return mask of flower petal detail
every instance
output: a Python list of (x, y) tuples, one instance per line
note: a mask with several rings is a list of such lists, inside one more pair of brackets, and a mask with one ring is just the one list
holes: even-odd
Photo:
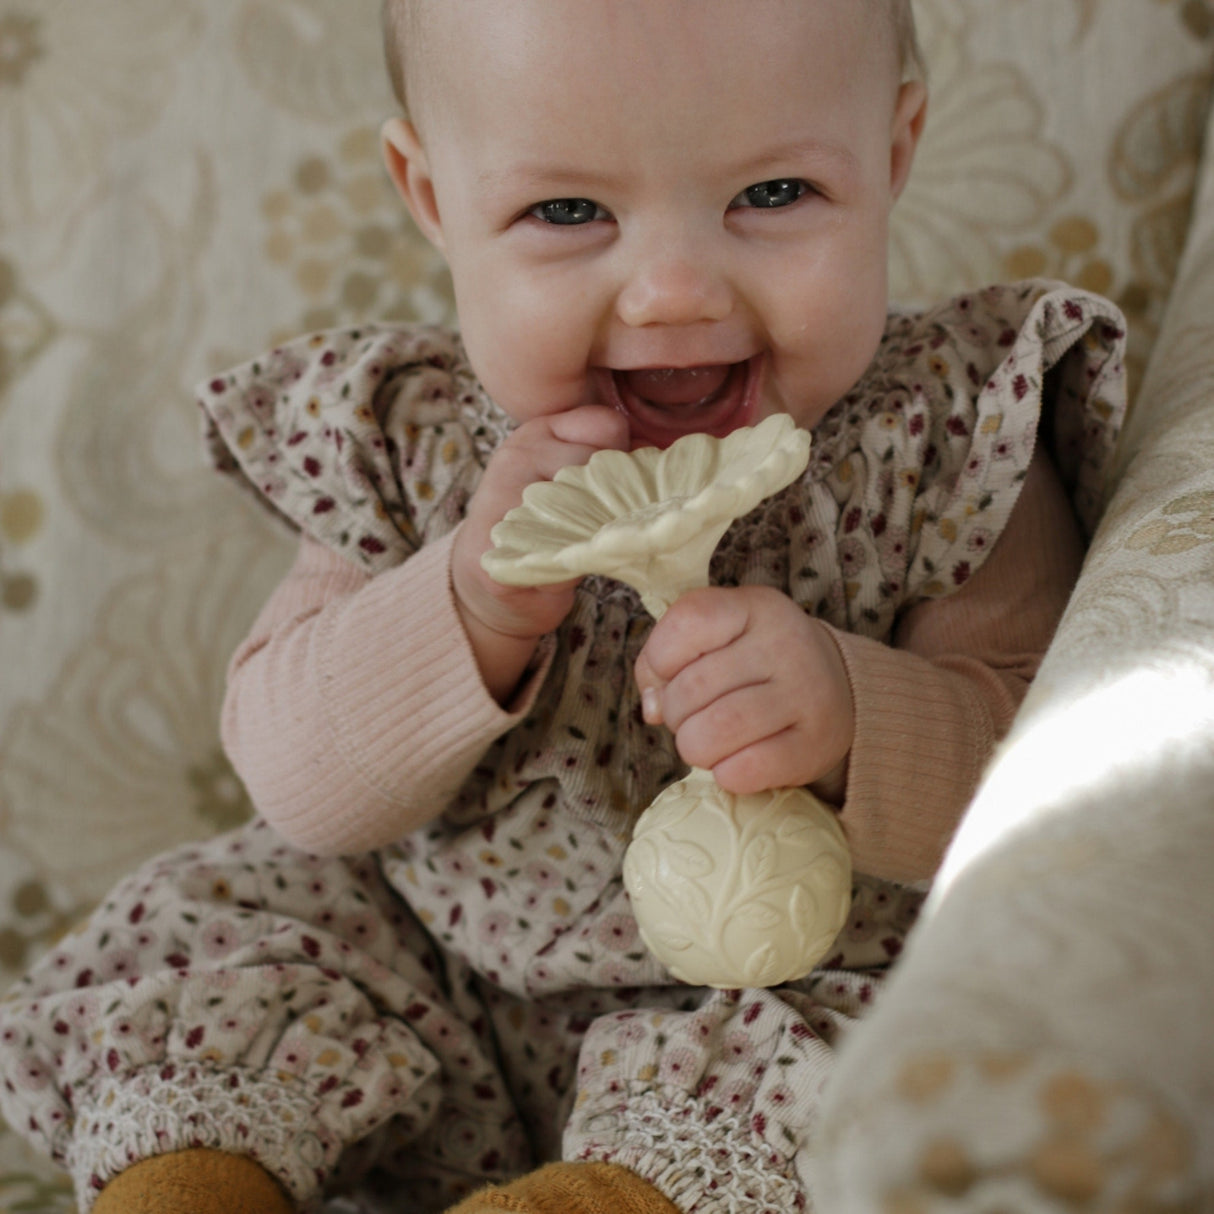
[(584, 573), (611, 576), (634, 586), (650, 611), (658, 615), (686, 589), (707, 584), (711, 553), (733, 520), (751, 511), (759, 502), (793, 482), (807, 467), (811, 437), (787, 415), (777, 414), (754, 427), (741, 428), (722, 438), (704, 434), (686, 435), (666, 449), (645, 448), (629, 453), (612, 450), (596, 452), (585, 466), (562, 468), (553, 480), (527, 487), (522, 505), (510, 511), (491, 533), (494, 547), (482, 557), (483, 566), (497, 581), (511, 585), (544, 585)]

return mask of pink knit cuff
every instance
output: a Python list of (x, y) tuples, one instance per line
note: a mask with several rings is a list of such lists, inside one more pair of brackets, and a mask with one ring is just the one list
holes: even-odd
[(885, 879), (916, 882), (934, 875), (996, 742), (990, 714), (972, 682), (919, 656), (864, 637), (832, 630), (846, 666), (854, 698), (856, 730), (849, 761), (847, 791), (840, 817), (861, 872)]

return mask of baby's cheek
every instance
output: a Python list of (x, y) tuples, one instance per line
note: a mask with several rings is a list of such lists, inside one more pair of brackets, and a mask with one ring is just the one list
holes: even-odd
[(499, 292), (492, 309), (478, 301), (471, 321), (461, 311), (461, 328), (470, 363), (488, 394), (513, 420), (521, 421), (565, 411), (584, 404), (605, 403), (596, 399), (590, 381), (591, 336), (578, 321), (576, 306), (558, 307), (556, 300), (535, 301), (531, 293)]

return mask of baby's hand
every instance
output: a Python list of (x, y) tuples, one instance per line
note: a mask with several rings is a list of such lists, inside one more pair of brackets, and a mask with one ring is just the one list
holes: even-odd
[(505, 586), (493, 580), (481, 567), (481, 556), (491, 547), (490, 532), (509, 510), (521, 503), (523, 491), (532, 482), (551, 479), (564, 466), (585, 464), (598, 449), (628, 449), (629, 435), (626, 417), (604, 406), (586, 406), (528, 421), (515, 430), (492, 456), (469, 504), (452, 553), (452, 579), (456, 604), (490, 691), (504, 702), (534, 650), (536, 640), (559, 625), (572, 606), (576, 580), (559, 585), (532, 588)]
[(854, 706), (842, 656), (825, 626), (805, 614), (788, 596), (767, 586), (695, 589), (677, 600), (656, 625), (635, 665), (645, 719), (651, 724), (665, 723), (674, 733), (679, 755), (690, 765), (710, 769), (725, 790), (739, 794), (815, 783), (839, 786), (854, 735)]

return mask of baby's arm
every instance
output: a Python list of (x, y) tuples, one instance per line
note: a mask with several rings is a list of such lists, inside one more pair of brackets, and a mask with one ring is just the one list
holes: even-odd
[(766, 588), (715, 589), (685, 596), (657, 624), (636, 669), (651, 721), (663, 720), (672, 728), (684, 761), (712, 768), (725, 787), (741, 792), (787, 784), (808, 784), (840, 807), (857, 869), (874, 876), (907, 881), (931, 877), (998, 739), (1005, 733), (1056, 627), (1081, 566), (1082, 548), (1077, 526), (1047, 456), (1035, 457), (1008, 525), (984, 564), (963, 588), (944, 598), (920, 602), (904, 614), (890, 645), (837, 631), (804, 615), (790, 600)]
[(402, 565), (371, 578), (315, 541), (302, 540), (295, 566), (270, 600), (231, 664), (222, 721), (224, 745), (262, 815), (299, 847), (322, 853), (362, 852), (396, 840), (440, 814), (492, 742), (521, 719), (530, 704), (546, 664), (539, 642), (558, 625), (573, 603), (573, 586), (516, 590), (493, 583), (479, 567), (490, 529), (533, 480), (550, 478), (565, 463), (581, 463), (602, 446), (627, 444), (625, 419), (604, 409), (585, 409), (529, 422), (517, 430), (492, 457), (460, 526), (444, 540), (426, 546)]
[(454, 535), (425, 548), (401, 566), (371, 578), (332, 550), (304, 537), (294, 566), (272, 596), (230, 665), (222, 721), (223, 742), (260, 813), (298, 847), (324, 854), (357, 852), (384, 845), (439, 814), (487, 748), (527, 707), (539, 675), (520, 686), (517, 703), (501, 707), (485, 687), (450, 594), (449, 568)]

